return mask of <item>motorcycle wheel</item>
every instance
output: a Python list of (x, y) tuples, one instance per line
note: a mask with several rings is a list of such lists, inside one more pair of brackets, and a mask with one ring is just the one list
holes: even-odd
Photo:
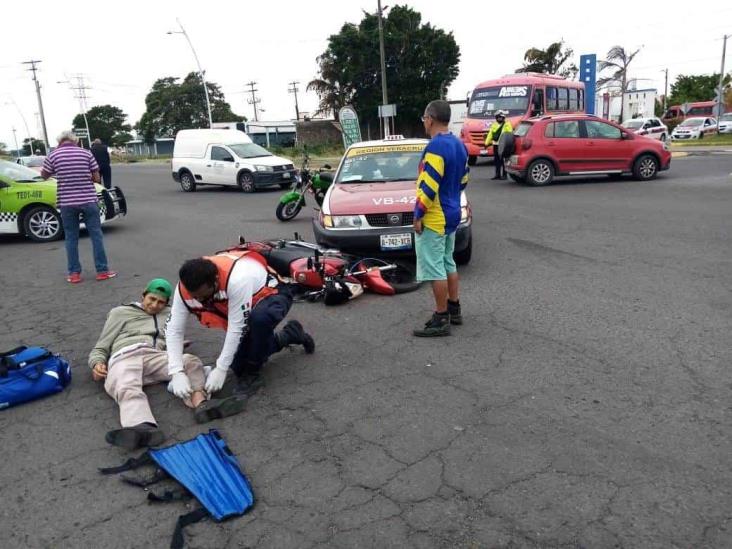
[(300, 211), (302, 207), (302, 200), (298, 200), (285, 203), (279, 203), (276, 210), (276, 215), (279, 220), (285, 222), (293, 219), (297, 216)]
[(401, 263), (395, 263), (398, 268), (381, 272), (382, 278), (390, 285), (394, 288), (396, 294), (408, 293), (416, 290), (420, 287), (422, 283), (416, 280), (416, 275), (414, 270), (411, 266)]

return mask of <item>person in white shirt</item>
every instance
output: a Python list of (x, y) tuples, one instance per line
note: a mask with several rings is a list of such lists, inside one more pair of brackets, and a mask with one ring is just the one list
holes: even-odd
[[(276, 277), (270, 274), (265, 259), (258, 253), (246, 250), (237, 250), (185, 261), (179, 272), (180, 281), (176, 288), (167, 327), (167, 342), (169, 373), (181, 383), (173, 392), (183, 399), (191, 389), (183, 375), (183, 345), (186, 319), (192, 314), (206, 327), (224, 329), (226, 333), (223, 346), (214, 368), (207, 377), (205, 389), (209, 395), (215, 393), (223, 387), (229, 369), (233, 370), (238, 379), (234, 394), (243, 402), (262, 386), (261, 368), (271, 355), (290, 345), (302, 345), (307, 353), (313, 353), (316, 345), (297, 320), (291, 320), (277, 334), (274, 329), (285, 318), (292, 304), (292, 296), (286, 285), (279, 285)], [(217, 398), (206, 402), (211, 409), (211, 419), (215, 419), (219, 411)]]

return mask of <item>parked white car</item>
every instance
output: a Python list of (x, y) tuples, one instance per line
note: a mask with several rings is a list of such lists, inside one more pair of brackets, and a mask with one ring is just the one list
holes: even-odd
[(41, 155), (34, 155), (30, 156), (24, 156), (17, 158), (16, 163), (27, 167), (39, 173), (40, 173), (44, 162), (46, 157)]
[(693, 117), (686, 119), (675, 128), (671, 136), (673, 140), (703, 139), (705, 135), (716, 133), (717, 129), (717, 124), (716, 119), (709, 117)]
[(291, 160), (273, 155), (265, 149), (253, 143), (246, 133), (236, 130), (193, 129), (179, 131), (175, 139), (172, 163), (172, 176), (185, 192), (195, 192), (197, 185), (206, 184), (228, 186), (238, 186), (243, 192), (253, 192), (260, 188), (276, 186), (283, 188), (289, 188), (296, 177), (296, 170)]
[(732, 133), (732, 112), (730, 113), (726, 113), (721, 115), (719, 119), (719, 133)]
[(669, 136), (669, 132), (667, 126), (662, 123), (661, 120), (655, 117), (649, 117), (647, 118), (636, 118), (627, 120), (622, 123), (622, 126), (634, 132), (635, 134), (642, 135), (665, 142)]

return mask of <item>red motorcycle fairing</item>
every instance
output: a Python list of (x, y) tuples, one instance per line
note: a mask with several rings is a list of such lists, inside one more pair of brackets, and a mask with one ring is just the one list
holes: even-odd
[(364, 289), (383, 295), (393, 295), (396, 293), (394, 288), (383, 278), (381, 270), (375, 267), (370, 268), (362, 262), (359, 263), (358, 270), (368, 272), (358, 277), (358, 281), (363, 285)]
[[(295, 259), (290, 265), (290, 277), (297, 283), (309, 288), (320, 289), (324, 287), (324, 281), (318, 269), (312, 263), (312, 258)], [(341, 273), (347, 265), (344, 259), (333, 257), (326, 257), (320, 256), (319, 261), (323, 267), (323, 272), (325, 276), (335, 276)], [(310, 266), (308, 266), (308, 259), (310, 259)]]

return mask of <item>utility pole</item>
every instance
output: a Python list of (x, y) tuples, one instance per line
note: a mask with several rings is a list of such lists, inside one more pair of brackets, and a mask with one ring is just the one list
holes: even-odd
[(663, 109), (664, 113), (665, 113), (667, 109), (668, 97), (668, 67), (661, 72), (664, 72), (665, 74), (664, 98), (663, 103)]
[(296, 117), (296, 121), (299, 121), (299, 110), (297, 94), (299, 90), (296, 85), (299, 84), (299, 81), (294, 81), (289, 83), (290, 87), (292, 88), (288, 88), (288, 92), (294, 94), (295, 102)]
[(83, 117), (87, 133), (87, 138), (90, 150), (91, 148), (92, 135), (91, 135), (87, 117), (88, 106), (87, 101), (88, 97), (86, 93), (86, 90), (92, 89), (84, 84), (84, 76), (80, 74), (73, 77), (76, 81), (76, 85), (69, 80), (62, 81), (58, 81), (58, 83), (68, 83), (71, 90), (76, 93), (75, 98), (79, 100), (80, 112)]
[(20, 158), (20, 152), (18, 146), (16, 131), (17, 131), (15, 127), (12, 127), (13, 136), (14, 136), (15, 149), (16, 157)]
[[(378, 10), (378, 21), (379, 41), (380, 53), (381, 75), (382, 97), (382, 105), (387, 105), (388, 103), (387, 84), (386, 77), (385, 52), (383, 30), (383, 11), (381, 3), (381, 0), (377, 0)], [(389, 129), (390, 121), (389, 119), (384, 118), (383, 122), (384, 136), (388, 136), (390, 133)]]
[(258, 122), (258, 110), (257, 106), (261, 101), (261, 99), (256, 97), (255, 93), (259, 90), (255, 89), (256, 81), (251, 81), (246, 84), (250, 88), (248, 92), (251, 93), (252, 98), (247, 100), (248, 104), (252, 105), (254, 110), (254, 120)]
[(212, 114), (210, 100), (207, 86), (205, 78), (205, 73), (201, 66), (198, 56), (190, 38), (179, 19), (175, 18), (181, 31), (169, 31), (166, 33), (170, 35), (175, 34), (181, 34), (185, 37), (194, 56), (203, 86), (207, 109), (209, 124), (209, 128), (212, 128)]
[[(722, 54), (720, 74), (719, 85), (717, 111), (717, 122), (722, 114), (723, 107), (724, 101), (724, 86), (723, 86), (725, 66), (726, 46), (727, 40), (731, 35), (723, 35), (723, 49)], [(717, 133), (719, 133), (719, 122), (717, 125)]]
[(47, 154), (50, 150), (50, 147), (48, 137), (41, 95), (41, 89), (36, 73), (37, 69), (35, 65), (41, 62), (40, 60), (31, 60), (21, 63), (24, 64), (31, 65), (30, 71), (33, 73), (33, 80), (35, 84), (36, 91), (43, 134)]

